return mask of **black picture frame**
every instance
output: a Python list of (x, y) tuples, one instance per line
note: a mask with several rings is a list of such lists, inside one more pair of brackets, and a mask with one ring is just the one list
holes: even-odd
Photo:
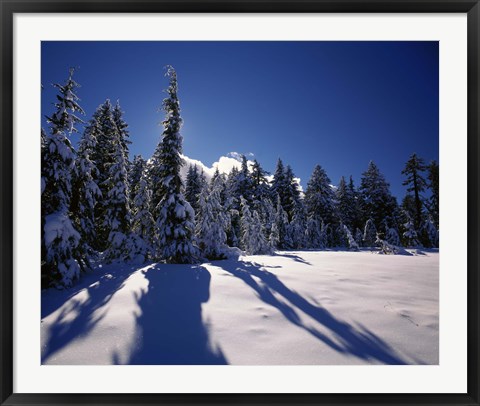
[[(479, 232), (480, 228), (479, 175), (479, 76), (479, 33), (480, 5), (478, 0), (371, 0), (367, 1), (355, 0), (198, 0), (128, 0), (112, 1), (82, 0), (66, 1), (48, 0), (26, 1), (0, 0), (1, 20), (1, 107), (0, 112), (1, 134), (0, 138), (1, 170), (0, 228), (1, 232), (0, 249), (1, 266), (0, 281), (0, 348), (1, 354), (0, 377), (0, 400), (2, 405), (54, 405), (67, 404), (86, 405), (157, 404), (164, 405), (225, 404), (248, 405), (286, 405), (309, 404), (336, 405), (374, 404), (417, 405), (479, 405), (479, 307)], [(318, 12), (327, 13), (467, 13), (468, 35), (468, 242), (468, 372), (467, 393), (463, 394), (230, 394), (31, 394), (13, 393), (13, 272), (14, 268), (13, 247), (13, 186), (13, 52), (13, 17), (15, 13), (79, 13), (136, 13), (140, 12), (217, 13), (273, 12), (278, 13)]]

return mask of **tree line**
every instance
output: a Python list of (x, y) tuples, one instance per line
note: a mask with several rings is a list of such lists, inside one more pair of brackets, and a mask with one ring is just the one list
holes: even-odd
[[(316, 165), (304, 193), (300, 189), (292, 169), (279, 158), (273, 176), (266, 172), (256, 159), (251, 163), (243, 155), (239, 169), (235, 167), (227, 174), (216, 171), (210, 180), (198, 166), (189, 166), (185, 182), (179, 173), (183, 165), (180, 106), (176, 71), (169, 65), (166, 75), (170, 81), (164, 101), (163, 133), (151, 158), (147, 160), (138, 155), (129, 161), (129, 130), (119, 103), (113, 106), (108, 99), (98, 107), (87, 124), (78, 115), (86, 115), (79, 103), (72, 68), (66, 83), (53, 85), (58, 89), (55, 111), (47, 118), (50, 131), (41, 130), (41, 154), (42, 286), (70, 286), (99, 258), (107, 262), (118, 260), (140, 263), (151, 260), (173, 263), (193, 263), (205, 258), (212, 260), (225, 258), (229, 247), (237, 247), (249, 254), (273, 254), (275, 250), (342, 248), (356, 251), (362, 247), (376, 247), (387, 253), (395, 253), (398, 247), (438, 247), (439, 213), (439, 192), (438, 165), (434, 160), (428, 165), (414, 153), (410, 156), (403, 171), (407, 192), (400, 205), (390, 192), (388, 182), (372, 160), (362, 175), (359, 187), (355, 186), (352, 177), (342, 177), (338, 185), (333, 186), (326, 172), (320, 165)], [(76, 149), (68, 137), (77, 130), (77, 124), (86, 124)]]

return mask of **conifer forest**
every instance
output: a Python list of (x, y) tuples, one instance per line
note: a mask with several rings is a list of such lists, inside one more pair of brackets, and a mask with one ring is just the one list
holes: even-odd
[(56, 96), (41, 132), (41, 231), (42, 363), (73, 364), (210, 364), (274, 365), (284, 364), (393, 364), (438, 363), (439, 162), (425, 160), (412, 149), (401, 172), (405, 196), (393, 196), (389, 181), (374, 161), (366, 159), (363, 173), (345, 173), (338, 181), (331, 179), (320, 161), (313, 164), (310, 178), (301, 186), (292, 166), (279, 154), (274, 171), (269, 173), (256, 158), (240, 155), (230, 172), (205, 173), (202, 167), (184, 159), (182, 125), (189, 120), (181, 111), (182, 79), (171, 65), (164, 70), (165, 94), (159, 93), (161, 124), (158, 128), (158, 143), (149, 156), (131, 155), (130, 129), (120, 102), (111, 102), (108, 94), (93, 113), (82, 109), (82, 93), (90, 90), (77, 84), (75, 68), (54, 84)]

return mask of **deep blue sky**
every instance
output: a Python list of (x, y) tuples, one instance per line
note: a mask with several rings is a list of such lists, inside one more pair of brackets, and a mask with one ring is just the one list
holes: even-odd
[(357, 187), (370, 159), (375, 161), (391, 186), (392, 193), (400, 200), (404, 195), (401, 172), (408, 157), (415, 152), (427, 161), (438, 160), (438, 42), (79, 42), (42, 42), (42, 115), (51, 114), (56, 91), (49, 84), (64, 81), (71, 66), (76, 67), (75, 79), (83, 86), (77, 91), (88, 120), (98, 105), (110, 98), (113, 102), (119, 99), (131, 132), (131, 153), (150, 157), (160, 138), (163, 113), (159, 111), (167, 84), (163, 67), (170, 63), (177, 71), (183, 120), (184, 154), (201, 161), (208, 166), (230, 152), (247, 153), (252, 152), (266, 170), (273, 172), (278, 158), (291, 165), (296, 176), (300, 177), (304, 189), (316, 163), (325, 168), (333, 184), (337, 184), (342, 175), (352, 175)]

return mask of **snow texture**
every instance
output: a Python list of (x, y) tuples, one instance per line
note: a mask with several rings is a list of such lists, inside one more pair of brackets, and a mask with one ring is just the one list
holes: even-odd
[(138, 267), (124, 264), (97, 265), (95, 273), (86, 275), (75, 288), (62, 291), (51, 289), (42, 292), (42, 311), (41, 334), (42, 364), (221, 364), (242, 365), (439, 364), (438, 250), (426, 250), (419, 256), (417, 250), (407, 250), (404, 255), (376, 255), (368, 251), (352, 252), (330, 251), (277, 251), (275, 256), (239, 256), (238, 250), (230, 259), (197, 265), (153, 264)]

